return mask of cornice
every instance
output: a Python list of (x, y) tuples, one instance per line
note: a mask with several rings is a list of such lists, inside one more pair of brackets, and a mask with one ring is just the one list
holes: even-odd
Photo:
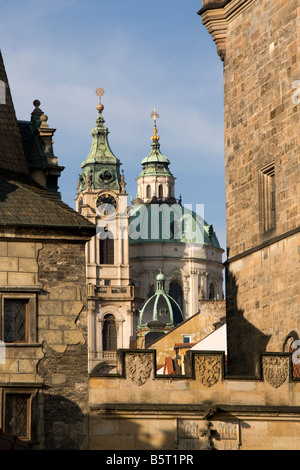
[(203, 0), (203, 6), (198, 12), (202, 19), (203, 24), (211, 35), (217, 47), (217, 51), (222, 61), (225, 59), (228, 25), (233, 19), (244, 11), (257, 0)]

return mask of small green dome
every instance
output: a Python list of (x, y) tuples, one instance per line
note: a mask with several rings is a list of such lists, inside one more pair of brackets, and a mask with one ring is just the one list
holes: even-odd
[(158, 324), (170, 327), (173, 327), (183, 322), (183, 315), (180, 307), (172, 297), (165, 292), (165, 277), (161, 272), (156, 276), (157, 286), (155, 294), (146, 301), (140, 312), (138, 324), (138, 328), (144, 327), (148, 327), (150, 328)]

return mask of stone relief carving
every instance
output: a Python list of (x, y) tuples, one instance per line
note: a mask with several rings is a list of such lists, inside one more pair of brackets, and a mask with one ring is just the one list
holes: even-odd
[(266, 381), (275, 388), (279, 387), (286, 381), (288, 377), (289, 365), (289, 357), (279, 356), (263, 356), (262, 360), (263, 376)]
[(195, 421), (185, 420), (178, 420), (178, 439), (177, 450), (211, 450), (213, 447), (212, 440), (211, 427), (211, 423), (208, 421), (199, 420)]
[(212, 429), (213, 443), (215, 449), (220, 450), (239, 450), (240, 446), (240, 441), (239, 424), (238, 422), (234, 422), (214, 421)]
[(146, 354), (127, 354), (125, 360), (126, 372), (128, 376), (136, 385), (140, 386), (146, 383), (149, 378), (150, 378), (153, 366), (153, 362), (152, 355)]
[(220, 378), (221, 374), (221, 358), (217, 356), (213, 355), (205, 355), (201, 356), (195, 356), (195, 368), (196, 378), (201, 381), (202, 384), (208, 387), (210, 387), (217, 383)]
[(240, 439), (239, 424), (238, 420), (233, 422), (220, 421), (198, 420), (178, 419), (177, 424), (177, 450), (210, 450), (214, 449), (219, 450), (239, 450), (240, 446)]

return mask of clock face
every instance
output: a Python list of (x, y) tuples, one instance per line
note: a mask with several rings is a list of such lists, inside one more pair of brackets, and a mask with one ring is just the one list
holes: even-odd
[(116, 210), (117, 204), (116, 200), (112, 195), (108, 194), (103, 194), (98, 198), (97, 203), (97, 208), (101, 216), (102, 215), (109, 215), (115, 212)]

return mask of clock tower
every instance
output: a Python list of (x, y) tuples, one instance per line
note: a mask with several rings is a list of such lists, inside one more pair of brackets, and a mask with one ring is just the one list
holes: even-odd
[(108, 141), (108, 130), (104, 123), (102, 114), (104, 107), (100, 100), (104, 92), (100, 87), (96, 92), (99, 97), (99, 103), (97, 107), (98, 115), (95, 126), (92, 131), (92, 144), (90, 152), (82, 164), (78, 184), (76, 202), (76, 210), (97, 226), (96, 235), (87, 245), (86, 250), (87, 276), (87, 284), (89, 304), (88, 339), (89, 349), (89, 369), (91, 373), (98, 374), (110, 372), (114, 372), (116, 361), (116, 351), (120, 348), (129, 348), (130, 339), (133, 335), (133, 287), (130, 282), (129, 273), (128, 214), (124, 175), (120, 170), (120, 160), (113, 154)]

